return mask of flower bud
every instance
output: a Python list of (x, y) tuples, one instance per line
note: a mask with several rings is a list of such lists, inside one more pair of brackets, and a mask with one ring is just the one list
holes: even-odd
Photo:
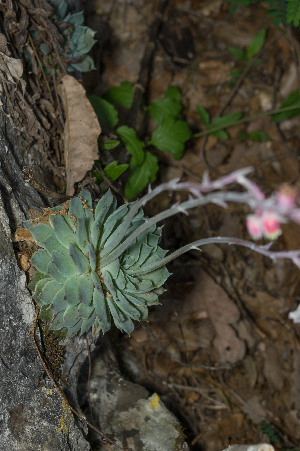
[(252, 237), (252, 238), (256, 240), (262, 238), (263, 234), (262, 227), (262, 220), (260, 215), (256, 214), (251, 214), (253, 215), (248, 215), (246, 221), (246, 226), (249, 233)]
[(287, 184), (283, 184), (278, 190), (276, 195), (276, 199), (279, 205), (283, 208), (289, 211), (293, 208), (296, 202), (297, 197), (297, 193), (296, 189), (291, 186)]
[(269, 211), (264, 211), (261, 220), (261, 229), (263, 234), (265, 238), (272, 240), (276, 239), (282, 232), (280, 228), (280, 218), (276, 213)]

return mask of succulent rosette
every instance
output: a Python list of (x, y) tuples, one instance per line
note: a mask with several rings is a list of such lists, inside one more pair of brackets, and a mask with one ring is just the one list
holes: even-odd
[(28, 287), (34, 291), (33, 297), (41, 308), (39, 317), (50, 321), (50, 330), (65, 330), (67, 339), (77, 334), (88, 332), (91, 328), (94, 336), (101, 331), (104, 333), (110, 329), (112, 319), (119, 329), (130, 334), (134, 328), (133, 320), (147, 320), (148, 306), (158, 304), (158, 295), (163, 291), (162, 286), (170, 274), (164, 266), (151, 270), (156, 262), (161, 261), (167, 252), (158, 247), (162, 230), (153, 225), (138, 233), (138, 228), (148, 222), (141, 208), (133, 214), (134, 203), (129, 203), (117, 208), (115, 198), (109, 190), (98, 203), (94, 203), (89, 192), (83, 189), (79, 196), (71, 199), (68, 207), (60, 206), (49, 209), (49, 224), (26, 221), (24, 226), (29, 229), (39, 248), (30, 260), (37, 271)]

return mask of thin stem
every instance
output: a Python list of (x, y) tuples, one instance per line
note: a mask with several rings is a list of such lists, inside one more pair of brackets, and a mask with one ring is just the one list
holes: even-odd
[[(103, 249), (104, 250), (100, 253), (101, 263), (101, 267), (105, 266), (120, 255), (117, 250), (113, 251), (121, 242), (127, 231), (130, 225), (132, 220), (140, 208), (153, 198), (162, 192), (168, 190), (172, 191), (187, 190), (196, 196), (200, 196), (202, 192), (207, 192), (220, 189), (231, 183), (235, 183), (239, 180), (244, 180), (246, 175), (252, 172), (253, 168), (249, 167), (238, 170), (215, 181), (210, 181), (207, 176), (203, 178), (203, 183), (178, 183), (178, 180), (174, 180), (160, 185), (153, 190), (150, 191), (133, 205), (124, 222), (122, 227), (114, 238), (113, 243)], [(134, 235), (134, 240), (137, 235), (134, 231), (127, 240)], [(128, 246), (124, 247), (122, 243), (122, 253)]]
[(275, 260), (278, 258), (285, 258), (293, 260), (298, 267), (300, 266), (294, 260), (300, 256), (300, 251), (279, 251), (275, 252), (268, 249), (270, 244), (266, 246), (257, 245), (250, 241), (245, 240), (232, 237), (218, 237), (201, 239), (182, 247), (158, 262), (154, 262), (140, 270), (129, 270), (128, 273), (134, 275), (139, 275), (153, 271), (163, 266), (184, 253), (192, 249), (202, 250), (198, 247), (208, 244), (216, 243), (221, 245), (221, 243), (231, 245), (231, 244), (238, 245), (248, 248), (256, 252)]
[(201, 132), (193, 134), (193, 138), (204, 136), (232, 126), (243, 123), (252, 121), (260, 118), (263, 117), (280, 113), (290, 111), (297, 109), (300, 109), (300, 104), (296, 105), (294, 105), (287, 107), (277, 109), (260, 113), (256, 115), (244, 118), (237, 121), (229, 125), (225, 126), (216, 126)]
[(158, 222), (181, 212), (186, 212), (186, 210), (199, 206), (205, 205), (209, 203), (214, 203), (223, 204), (224, 208), (226, 206), (225, 202), (229, 201), (237, 203), (249, 203), (252, 199), (248, 193), (219, 192), (221, 193), (212, 193), (204, 197), (194, 199), (184, 202), (179, 205), (175, 204), (169, 209), (162, 212), (147, 220), (139, 227), (120, 245), (110, 254), (100, 260), (100, 269), (104, 267), (120, 256), (131, 244), (139, 235), (145, 232)]

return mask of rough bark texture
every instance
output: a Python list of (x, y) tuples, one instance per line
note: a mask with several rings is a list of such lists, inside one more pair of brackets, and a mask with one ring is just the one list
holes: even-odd
[(27, 209), (32, 206), (42, 206), (42, 201), (33, 188), (24, 183), (21, 170), (21, 158), (17, 144), (14, 139), (13, 130), (5, 114), (1, 112), (0, 145), (0, 305), (0, 442), (2, 451), (75, 450), (87, 451), (91, 448), (62, 399), (53, 388), (44, 371), (33, 344), (31, 337), (28, 333), (34, 319), (35, 313), (34, 305), (26, 288), (26, 279), (24, 273), (18, 268), (11, 240), (11, 228), (16, 228), (26, 217)]

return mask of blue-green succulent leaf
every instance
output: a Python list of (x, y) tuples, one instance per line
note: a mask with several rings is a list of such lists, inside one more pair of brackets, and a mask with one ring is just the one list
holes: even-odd
[(89, 240), (89, 238), (87, 228), (86, 218), (84, 217), (79, 217), (77, 221), (77, 231), (76, 233), (77, 243), (80, 249), (85, 253), (87, 252), (87, 248)]
[(83, 320), (81, 318), (73, 327), (69, 327), (68, 330), (68, 332), (65, 338), (65, 340), (67, 340), (71, 338), (77, 334), (81, 329), (82, 324)]
[(89, 259), (92, 270), (94, 270), (95, 272), (97, 265), (97, 257), (93, 247), (89, 242), (88, 247), (88, 249)]
[(114, 300), (118, 299), (117, 298), (116, 290), (114, 285), (113, 280), (111, 276), (108, 271), (103, 271), (102, 273), (105, 285), (110, 294), (113, 296)]
[(75, 197), (70, 200), (69, 207), (69, 214), (74, 216), (77, 220), (80, 217), (84, 217), (85, 215), (85, 214), (82, 201), (81, 200), (79, 197)]
[(40, 223), (36, 225), (30, 231), (32, 235), (37, 243), (41, 243), (43, 244), (49, 236), (54, 236), (54, 232), (52, 228), (52, 227), (42, 223)]
[(53, 262), (54, 264), (61, 273), (66, 277), (72, 277), (80, 273), (76, 266), (73, 260), (69, 254), (58, 251), (54, 251), (53, 254)]
[(114, 320), (116, 327), (123, 331), (129, 335), (134, 329), (134, 325), (129, 316), (124, 317), (124, 318), (122, 322), (120, 322), (115, 319)]
[(60, 289), (62, 290), (58, 291), (53, 299), (53, 302), (51, 306), (51, 310), (55, 313), (58, 313), (65, 310), (68, 306), (69, 305), (67, 301), (65, 300), (64, 295), (64, 289)]
[(64, 327), (63, 318), (64, 312), (62, 311), (57, 314), (54, 319), (50, 324), (50, 329), (53, 330), (59, 330), (63, 328)]
[(35, 291), (33, 295), (32, 296), (34, 300), (39, 304), (37, 305), (44, 305), (41, 303), (43, 302), (39, 300), (39, 296), (46, 283), (50, 281), (51, 279), (47, 277), (46, 278), (38, 280), (35, 285)]
[(75, 264), (77, 269), (80, 274), (84, 274), (88, 272), (90, 265), (89, 260), (77, 246), (72, 243), (70, 243), (69, 248), (69, 252), (72, 259)]
[(69, 305), (64, 312), (63, 319), (64, 323), (64, 327), (74, 327), (75, 325), (78, 321), (78, 307), (80, 306), (71, 306)]
[(86, 319), (90, 318), (90, 317), (94, 310), (94, 308), (93, 306), (89, 306), (81, 303), (78, 308), (78, 317), (81, 318)]
[(78, 276), (73, 276), (75, 277), (69, 278), (65, 281), (64, 288), (64, 293), (66, 301), (71, 305), (75, 305), (79, 303), (79, 294), (77, 284), (77, 280)]
[(91, 271), (91, 274), (92, 280), (96, 289), (101, 293), (103, 292), (101, 281), (98, 274), (94, 271)]
[(88, 208), (88, 209), (92, 209), (93, 207), (93, 203), (91, 194), (88, 190), (82, 189), (79, 195), (79, 197)]
[(102, 294), (97, 290), (95, 288), (93, 295), (93, 307), (94, 307), (99, 319), (100, 324), (102, 325), (102, 329), (106, 331), (110, 329), (111, 325), (111, 319), (110, 315), (105, 298), (104, 297), (103, 292)]
[(53, 312), (50, 310), (48, 306), (41, 306), (39, 313), (38, 318), (44, 321), (50, 322), (53, 316)]
[(44, 305), (51, 304), (56, 294), (62, 287), (63, 286), (54, 280), (49, 280), (43, 287), (37, 299), (38, 302)]
[(55, 235), (50, 235), (45, 241), (43, 247), (51, 254), (56, 250), (58, 250), (64, 252), (65, 252), (66, 248), (58, 241)]
[(47, 274), (47, 269), (48, 265), (52, 259), (51, 255), (45, 250), (41, 249), (38, 249), (34, 254), (30, 261), (35, 268), (40, 272)]
[(36, 271), (30, 283), (29, 281), (28, 288), (33, 291), (35, 289), (36, 285), (40, 280), (49, 279), (49, 276), (42, 273), (43, 272)]
[(126, 314), (133, 319), (138, 320), (140, 320), (141, 314), (141, 313), (136, 305), (135, 306), (131, 304), (125, 296), (119, 291), (118, 292), (118, 300), (117, 305), (119, 309), (120, 309)]
[(107, 303), (112, 316), (113, 316), (114, 321), (120, 323), (126, 319), (125, 317), (115, 303), (111, 294), (108, 294), (106, 297)]
[(58, 283), (63, 284), (66, 280), (66, 278), (58, 269), (53, 263), (54, 262), (50, 262), (47, 267), (47, 273), (49, 276), (50, 277), (58, 282)]
[(81, 334), (88, 332), (88, 331), (92, 326), (96, 318), (96, 313), (93, 313), (90, 317), (90, 318), (83, 319), (81, 329)]
[(71, 242), (76, 243), (76, 237), (73, 231), (64, 218), (62, 214), (58, 214), (54, 216), (50, 215), (49, 220), (49, 221), (53, 228), (55, 232), (56, 237), (60, 243), (66, 247), (68, 250), (69, 246), (70, 241)]
[(90, 305), (92, 301), (93, 294), (94, 288), (94, 284), (92, 278), (90, 274), (86, 274), (84, 275), (80, 275), (77, 279), (77, 284), (79, 295), (79, 301), (86, 305)]

